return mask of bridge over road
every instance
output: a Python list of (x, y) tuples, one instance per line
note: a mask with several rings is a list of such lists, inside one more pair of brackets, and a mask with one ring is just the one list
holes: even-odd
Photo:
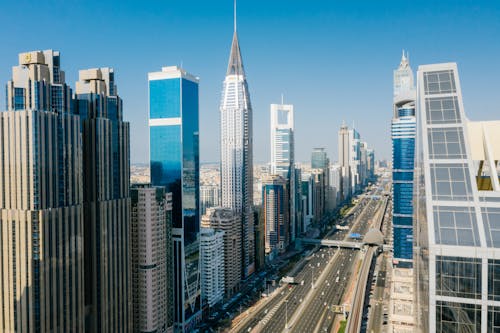
[(296, 242), (300, 242), (302, 244), (312, 244), (316, 245), (318, 244), (323, 246), (334, 247), (346, 248), (353, 249), (360, 249), (365, 245), (361, 242), (352, 242), (339, 240), (323, 239), (300, 238), (299, 237), (298, 239), (297, 237)]

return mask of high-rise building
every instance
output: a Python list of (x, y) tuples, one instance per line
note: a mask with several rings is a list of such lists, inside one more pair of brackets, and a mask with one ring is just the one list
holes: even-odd
[(205, 215), (202, 217), (201, 224), (201, 228), (209, 228), (217, 230), (224, 231), (224, 235), (223, 239), (224, 243), (224, 279), (225, 289), (224, 293), (226, 298), (230, 298), (240, 289), (241, 273), (242, 268), (241, 263), (242, 254), (241, 249), (242, 244), (241, 239), (241, 215), (226, 208), (208, 208)]
[(220, 207), (220, 187), (217, 185), (200, 185), (200, 216), (205, 214), (207, 208), (216, 207)]
[(367, 168), (368, 178), (371, 180), (373, 180), (375, 176), (375, 151), (372, 149), (368, 149), (367, 152)]
[(295, 175), (294, 154), (294, 120), (293, 105), (287, 105), (283, 104), (271, 104), (271, 174), (279, 175), (288, 181), (288, 193), (289, 197), (287, 200), (290, 223), (290, 241), (294, 241), (296, 234), (296, 224), (297, 212)]
[(321, 169), (325, 170), (328, 169), (329, 164), (329, 160), (327, 156), (326, 149), (324, 148), (314, 148), (311, 154), (311, 168), (316, 169)]
[(133, 320), (133, 332), (167, 332), (172, 330), (173, 322), (173, 272), (172, 249), (172, 215), (172, 193), (166, 193), (164, 187), (156, 187), (149, 184), (134, 184), (131, 188), (131, 240), (132, 292)]
[(75, 111), (81, 119), (83, 146), (84, 241), (85, 273), (85, 299), (87, 319), (86, 332), (129, 332), (132, 324), (131, 301), (131, 268), (129, 264), (130, 252), (130, 158), (129, 123), (123, 121), (122, 100), (118, 95), (113, 68), (96, 68), (79, 71), (79, 80), (76, 84)]
[(349, 130), (349, 134), (351, 146), (350, 160), (351, 174), (351, 182), (352, 194), (359, 192), (361, 189), (361, 137), (358, 131), (354, 127)]
[(243, 277), (247, 277), (255, 271), (255, 248), (253, 210), (253, 163), (252, 110), (249, 92), (242, 60), (236, 28), (236, 20), (235, 18), (234, 33), (226, 76), (224, 81), (220, 108), (221, 122), (221, 180), (222, 206), (227, 207), (242, 215), (242, 233)]
[(340, 184), (341, 186), (339, 190), (340, 194), (340, 203), (350, 198), (352, 194), (352, 185), (351, 157), (352, 153), (351, 149), (352, 145), (352, 141), (351, 134), (347, 126), (348, 125), (343, 124), (340, 129), (338, 135), (338, 145), (339, 163), (341, 170), (341, 176), (342, 180)]
[(281, 253), (285, 252), (289, 244), (289, 221), (288, 212), (289, 214), (287, 180), (279, 175), (271, 175), (263, 181), (262, 196), (262, 202), (265, 232), (265, 253), (271, 260)]
[(203, 303), (206, 304), (211, 308), (223, 301), (225, 287), (224, 278), (224, 231), (210, 228), (200, 228), (200, 245), (202, 292)]
[(0, 332), (83, 332), (85, 323), (84, 295), (83, 230), (83, 197), (82, 142), (79, 117), (73, 113), (70, 88), (66, 85), (63, 72), (60, 68), (60, 55), (58, 51), (46, 50), (19, 54), (19, 65), (13, 68), (12, 79), (6, 84), (7, 111), (0, 113), (0, 221), (2, 228), (0, 243), (2, 250), (0, 258), (0, 277), (3, 282), (0, 291)]
[(411, 267), (412, 264), (413, 230), (412, 218), (413, 214), (413, 188), (415, 148), (416, 121), (415, 112), (415, 90), (413, 80), (413, 73), (407, 57), (403, 52), (401, 62), (398, 68), (394, 72), (394, 87), (393, 116), (391, 130), (392, 141), (393, 207), (393, 257), (394, 263), (400, 267)]
[(314, 182), (313, 178), (310, 173), (303, 173), (301, 180), (302, 205), (303, 219), (303, 232), (306, 232), (314, 217), (313, 202), (313, 198)]
[(201, 319), (201, 293), (199, 264), (199, 229), (200, 225), (199, 212), (199, 104), (198, 85), (199, 79), (176, 66), (162, 68), (160, 72), (149, 73), (149, 114), (151, 183), (155, 186), (165, 186), (167, 191), (172, 193), (172, 226), (174, 273), (174, 329), (186, 332), (192, 330)]
[(327, 185), (326, 180), (325, 169), (312, 169), (311, 174), (313, 186), (312, 197), (313, 220), (317, 223), (321, 222), (325, 212), (326, 192)]
[(458, 72), (456, 63), (419, 66), (417, 81), (417, 112), (418, 128), (417, 135), (418, 147), (415, 183), (415, 254), (414, 269), (417, 275), (416, 296), (416, 321), (419, 325), (419, 332), (495, 332), (499, 331), (500, 300), (500, 189), (498, 160), (500, 160), (500, 121), (474, 122), (468, 120), (465, 114)]

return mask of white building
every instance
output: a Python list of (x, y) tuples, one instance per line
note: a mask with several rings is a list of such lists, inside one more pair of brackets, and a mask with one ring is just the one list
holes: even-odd
[(243, 259), (243, 276), (247, 277), (255, 271), (255, 245), (253, 203), (253, 167), (252, 108), (237, 35), (235, 19), (234, 32), (226, 77), (224, 81), (220, 108), (221, 122), (221, 180), (222, 206), (230, 208), (241, 215), (243, 247), (242, 251)]
[(172, 329), (173, 321), (173, 285), (172, 236), (171, 221), (172, 197), (171, 193), (166, 193), (164, 187), (158, 187), (147, 184), (134, 184), (131, 189), (132, 207), (131, 222), (132, 288), (133, 323), (135, 332), (166, 332)]
[(280, 176), (287, 180), (287, 184), (289, 198), (287, 201), (288, 207), (290, 241), (295, 240), (296, 230), (296, 206), (297, 208), (296, 197), (295, 171), (294, 162), (294, 118), (293, 105), (282, 103), (280, 104), (271, 104), (270, 116), (271, 120), (271, 174)]
[(223, 300), (225, 287), (224, 268), (224, 236), (225, 232), (221, 230), (217, 230), (210, 228), (202, 228), (200, 230), (200, 244), (201, 266), (201, 274), (202, 296), (203, 301), (211, 307)]
[(200, 216), (205, 214), (207, 208), (216, 207), (220, 207), (220, 187), (217, 185), (200, 185)]
[(351, 160), (352, 150), (351, 152), (352, 144), (352, 134), (348, 128), (347, 125), (343, 124), (340, 129), (338, 135), (338, 145), (339, 163), (341, 170), (341, 176), (342, 180), (340, 183), (339, 194), (340, 192), (339, 198), (341, 202), (350, 198), (352, 194), (352, 179)]

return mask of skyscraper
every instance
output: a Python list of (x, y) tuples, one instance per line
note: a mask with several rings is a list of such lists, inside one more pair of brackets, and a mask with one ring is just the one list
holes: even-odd
[(13, 67), (12, 80), (6, 84), (7, 111), (0, 113), (0, 222), (1, 226), (0, 243), (2, 250), (0, 257), (0, 277), (3, 282), (0, 291), (0, 332), (84, 332), (84, 319), (83, 206), (82, 143), (79, 117), (73, 114), (71, 106), (71, 89), (65, 83), (64, 73), (60, 68), (60, 55), (58, 51), (46, 50), (19, 54), (19, 65)]
[(87, 319), (86, 324), (86, 332), (128, 332), (132, 325), (131, 300), (131, 268), (129, 264), (130, 252), (130, 156), (129, 123), (123, 120), (122, 100), (118, 95), (113, 68), (95, 68), (79, 71), (79, 80), (76, 84), (75, 105), (75, 112), (80, 116), (83, 141), (83, 180), (84, 216), (85, 298)]
[(133, 326), (133, 332), (170, 332), (173, 324), (173, 292), (172, 229), (172, 201), (172, 193), (166, 193), (164, 187), (158, 187), (147, 184), (134, 184), (131, 188), (131, 241), (132, 290)]
[(255, 269), (255, 249), (253, 207), (253, 175), (252, 110), (249, 92), (241, 55), (236, 27), (236, 18), (235, 16), (232, 44), (226, 76), (224, 81), (220, 108), (221, 122), (221, 180), (222, 206), (233, 210), (242, 215), (243, 267), (243, 277), (247, 277), (252, 274)]
[(328, 169), (329, 163), (329, 161), (325, 148), (314, 148), (311, 154), (311, 168), (316, 169), (321, 169), (325, 170)]
[(352, 187), (351, 156), (352, 152), (351, 150), (352, 144), (352, 140), (350, 132), (347, 126), (343, 124), (340, 129), (338, 135), (338, 145), (339, 163), (341, 170), (340, 194), (340, 203), (350, 198), (352, 194)]
[(161, 72), (148, 73), (149, 85), (149, 113), (151, 181), (153, 185), (165, 186), (167, 191), (172, 193), (172, 225), (174, 272), (174, 321), (175, 329), (185, 332), (192, 330), (201, 318), (201, 302), (199, 248), (199, 229), (200, 225), (199, 212), (199, 104), (198, 85), (199, 79), (176, 66), (163, 67)]
[(281, 104), (271, 104), (271, 174), (279, 175), (288, 181), (288, 193), (289, 197), (286, 201), (288, 206), (290, 223), (290, 241), (294, 240), (296, 235), (297, 207), (296, 194), (297, 190), (295, 173), (294, 156), (294, 120), (293, 105)]
[(285, 252), (289, 244), (289, 221), (288, 212), (289, 214), (287, 180), (279, 175), (271, 175), (263, 181), (262, 193), (262, 202), (265, 233), (265, 250), (266, 256), (269, 256), (271, 260), (281, 253)]
[(416, 321), (419, 325), (419, 332), (498, 332), (500, 311), (500, 189), (498, 160), (500, 160), (500, 121), (472, 122), (466, 118), (456, 63), (419, 66), (417, 81), (418, 149), (416, 171), (415, 224), (415, 256), (414, 269), (418, 278), (415, 309), (418, 311)]
[(415, 90), (413, 80), (413, 73), (407, 57), (403, 52), (401, 62), (397, 70), (394, 71), (394, 88), (393, 115), (391, 131), (392, 140), (393, 184), (393, 255), (394, 263), (401, 267), (411, 267), (412, 263), (413, 231), (412, 217), (413, 213), (413, 177), (415, 150), (416, 119), (415, 114)]

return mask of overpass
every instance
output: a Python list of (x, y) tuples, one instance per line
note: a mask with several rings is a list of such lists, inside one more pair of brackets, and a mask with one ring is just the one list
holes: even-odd
[(337, 240), (323, 239), (300, 238), (299, 237), (298, 239), (297, 237), (296, 242), (300, 242), (302, 244), (319, 244), (323, 246), (334, 247), (346, 248), (353, 249), (360, 249), (365, 245), (361, 242), (353, 242)]

